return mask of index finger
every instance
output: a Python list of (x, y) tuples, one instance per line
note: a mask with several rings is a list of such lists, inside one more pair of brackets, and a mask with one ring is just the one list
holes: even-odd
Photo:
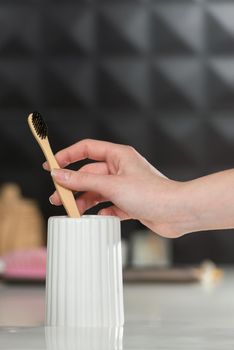
[[(62, 168), (67, 166), (72, 163), (85, 159), (89, 159), (99, 161), (107, 161), (109, 157), (112, 157), (118, 151), (120, 147), (122, 148), (123, 146), (109, 142), (91, 139), (84, 139), (58, 152), (55, 156), (59, 164)], [(43, 167), (48, 169), (48, 164), (44, 163)]]

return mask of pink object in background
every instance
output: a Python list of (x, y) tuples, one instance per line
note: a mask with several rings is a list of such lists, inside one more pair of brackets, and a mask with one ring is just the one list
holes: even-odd
[(46, 247), (42, 247), (28, 250), (22, 250), (9, 253), (6, 254), (1, 257), (2, 272), (2, 276), (8, 280), (23, 280), (44, 281), (46, 276)]

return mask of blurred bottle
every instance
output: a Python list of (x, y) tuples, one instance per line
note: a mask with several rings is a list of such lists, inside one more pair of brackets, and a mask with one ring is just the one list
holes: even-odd
[(7, 183), (2, 186), (0, 193), (0, 255), (12, 251), (38, 247), (42, 246), (44, 242), (43, 236), (44, 238), (45, 229), (43, 217), (35, 201), (30, 199), (23, 198), (21, 191), (19, 186), (13, 183)]
[(132, 235), (131, 240), (132, 258), (131, 265), (134, 267), (166, 267), (171, 265), (171, 247), (169, 239), (164, 238), (157, 235), (149, 230), (143, 230), (139, 231), (135, 231)]

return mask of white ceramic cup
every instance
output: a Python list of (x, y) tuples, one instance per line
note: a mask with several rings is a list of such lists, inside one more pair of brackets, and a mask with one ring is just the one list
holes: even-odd
[(70, 218), (63, 216), (53, 217), (49, 218), (48, 225), (47, 260), (45, 324), (50, 326), (113, 327), (124, 325), (123, 294), (120, 221), (117, 217), (96, 215), (85, 215), (80, 218)]

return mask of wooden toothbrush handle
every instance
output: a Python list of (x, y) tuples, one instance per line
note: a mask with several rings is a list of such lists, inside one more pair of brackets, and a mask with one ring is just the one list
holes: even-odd
[[(69, 217), (74, 218), (79, 218), (80, 214), (78, 209), (76, 203), (73, 193), (69, 190), (56, 183), (57, 182), (53, 179), (54, 184), (62, 202), (65, 209)], [(46, 137), (41, 143), (41, 147), (48, 163), (51, 170), (54, 169), (59, 169), (60, 167), (58, 164), (56, 159), (51, 149), (48, 139)]]

